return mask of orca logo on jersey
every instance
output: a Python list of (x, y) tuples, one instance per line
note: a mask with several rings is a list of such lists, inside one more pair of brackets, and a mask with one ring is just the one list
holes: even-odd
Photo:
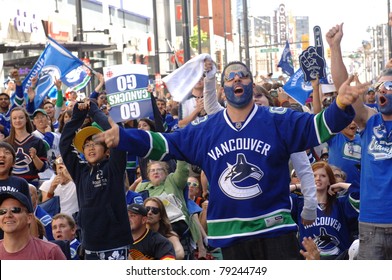
[(32, 161), (32, 160), (29, 154), (25, 153), (22, 147), (18, 147), (16, 153), (16, 157), (15, 162), (12, 173), (16, 175), (24, 174), (28, 173), (30, 171), (30, 167), (29, 165)]
[(233, 165), (227, 163), (228, 166), (221, 175), (219, 179), (219, 185), (222, 191), (228, 196), (235, 199), (248, 199), (260, 195), (262, 192), (259, 182), (264, 175), (264, 173), (259, 167), (248, 162), (244, 154), (241, 153), (237, 154), (236, 163)]
[(328, 234), (327, 230), (323, 227), (320, 228), (320, 233), (318, 236), (314, 235), (314, 241), (320, 251), (321, 255), (338, 255), (340, 250), (339, 250), (338, 246), (340, 243), (338, 239), (335, 236)]
[(373, 128), (373, 132), (372, 139), (369, 144), (367, 148), (368, 148), (368, 153), (372, 155), (373, 156), (375, 160), (382, 160), (391, 159), (392, 157), (392, 143), (391, 139), (392, 135), (392, 130), (387, 136), (387, 130), (383, 123)]

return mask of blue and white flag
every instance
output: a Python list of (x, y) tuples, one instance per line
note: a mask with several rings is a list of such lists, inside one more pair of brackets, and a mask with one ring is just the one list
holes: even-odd
[(291, 76), (294, 74), (294, 70), (292, 57), (290, 49), (289, 42), (287, 41), (286, 40), (286, 44), (282, 54), (281, 59), (278, 65), (277, 66), (281, 68), (284, 73), (289, 76)]
[(81, 90), (87, 86), (91, 79), (90, 71), (86, 66), (82, 65), (75, 69), (74, 69), (67, 74), (62, 80), (63, 83), (72, 91), (76, 91), (76, 92)]
[(107, 98), (110, 107), (109, 116), (116, 122), (123, 122), (129, 120), (137, 119), (153, 115), (153, 111), (151, 101), (151, 93), (147, 91), (148, 85), (148, 72), (147, 65), (137, 64), (129, 64), (125, 65), (116, 65), (103, 68)]
[[(290, 78), (283, 87), (287, 94), (289, 95), (299, 103), (305, 105), (306, 101), (309, 97), (313, 90), (311, 82), (306, 82), (304, 78), (304, 73), (300, 67)], [(326, 66), (327, 77), (319, 80), (320, 85), (331, 86), (333, 86), (332, 76), (330, 72), (330, 68)]]
[(36, 85), (36, 95), (34, 100), (35, 108), (39, 107), (54, 85), (55, 81), (55, 78), (62, 80), (69, 72), (84, 64), (83, 62), (66, 49), (60, 45), (54, 40), (48, 36), (49, 40), (44, 50), (31, 70), (22, 83), (24, 92), (25, 99), (27, 100), (27, 94), (28, 90), (31, 85), (31, 79), (38, 75), (38, 81)]
[(301, 68), (299, 68), (290, 78), (285, 84), (283, 88), (286, 92), (289, 95), (300, 104), (305, 105), (306, 101), (313, 90), (312, 86), (310, 82), (305, 82), (303, 72)]

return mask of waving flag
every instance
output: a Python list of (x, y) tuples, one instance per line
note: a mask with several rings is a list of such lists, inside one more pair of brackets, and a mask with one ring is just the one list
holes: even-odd
[(290, 50), (289, 43), (290, 42), (286, 41), (286, 44), (282, 54), (281, 59), (278, 65), (276, 65), (282, 69), (282, 70), (286, 75), (291, 76), (294, 74), (294, 70), (291, 52)]
[(299, 68), (290, 78), (285, 84), (283, 88), (286, 92), (289, 95), (299, 103), (303, 105), (305, 105), (305, 103), (310, 94), (312, 93), (313, 89), (310, 82), (305, 82), (304, 77), (304, 75), (301, 68)]
[(27, 99), (27, 93), (28, 89), (31, 85), (31, 79), (36, 76), (38, 76), (38, 81), (36, 85), (36, 95), (34, 100), (35, 108), (38, 108), (42, 102), (54, 85), (55, 78), (63, 80), (68, 73), (82, 65), (83, 65), (83, 62), (66, 49), (60, 45), (54, 40), (48, 36), (49, 40), (46, 47), (29, 73), (23, 81), (23, 86), (25, 98)]
[[(287, 94), (289, 95), (299, 103), (304, 105), (308, 97), (309, 97), (313, 90), (311, 82), (306, 82), (304, 78), (304, 73), (300, 67), (290, 78), (283, 87)], [(323, 86), (331, 87), (335, 88), (333, 83), (332, 78), (329, 67), (326, 68), (327, 77), (319, 80), (319, 83)], [(324, 91), (327, 92), (329, 91)]]

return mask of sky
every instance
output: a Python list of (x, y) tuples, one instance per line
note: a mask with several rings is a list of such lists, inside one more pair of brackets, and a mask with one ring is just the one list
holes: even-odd
[[(324, 44), (327, 44), (325, 40), (325, 35), (329, 29), (337, 24), (344, 23), (343, 28), (344, 36), (342, 42), (342, 49), (345, 51), (355, 50), (361, 46), (363, 40), (369, 40), (370, 35), (366, 30), (369, 26), (374, 27), (378, 24), (387, 23), (388, 19), (388, 0), (382, 0), (359, 1), (347, 0), (326, 0), (324, 1), (316, 0), (249, 0), (249, 11), (253, 12), (255, 16), (273, 15), (273, 11), (281, 4), (285, 4), (287, 14), (290, 10), (294, 16), (309, 16), (309, 25), (311, 33), (314, 26), (319, 25), (323, 34)], [(313, 34), (310, 34), (310, 41), (312, 46), (313, 38)]]

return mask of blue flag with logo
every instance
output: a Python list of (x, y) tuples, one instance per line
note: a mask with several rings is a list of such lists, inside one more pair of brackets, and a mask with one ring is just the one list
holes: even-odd
[[(300, 67), (289, 80), (284, 84), (283, 88), (286, 92), (289, 95), (299, 103), (305, 105), (306, 101), (309, 97), (313, 90), (311, 82), (306, 82), (304, 78), (304, 73)], [(333, 85), (332, 75), (331, 75), (329, 67), (326, 67), (326, 71), (327, 75), (326, 77), (319, 80), (320, 85)]]
[(287, 41), (281, 57), (280, 61), (277, 66), (281, 68), (284, 73), (289, 76), (291, 76), (294, 74), (294, 70), (292, 57), (290, 49), (289, 42)]
[(36, 93), (34, 101), (35, 108), (38, 108), (53, 87), (55, 82), (55, 78), (62, 80), (69, 72), (84, 64), (83, 62), (66, 49), (60, 45), (54, 40), (48, 36), (49, 40), (46, 47), (29, 73), (25, 78), (22, 84), (24, 91), (25, 100), (26, 99), (28, 90), (31, 85), (31, 79), (36, 76), (38, 76), (38, 80), (35, 88)]
[(285, 84), (283, 88), (286, 92), (289, 95), (300, 104), (305, 105), (306, 101), (313, 90), (312, 86), (310, 82), (305, 82), (304, 78), (304, 74), (301, 68), (299, 68), (290, 78)]

